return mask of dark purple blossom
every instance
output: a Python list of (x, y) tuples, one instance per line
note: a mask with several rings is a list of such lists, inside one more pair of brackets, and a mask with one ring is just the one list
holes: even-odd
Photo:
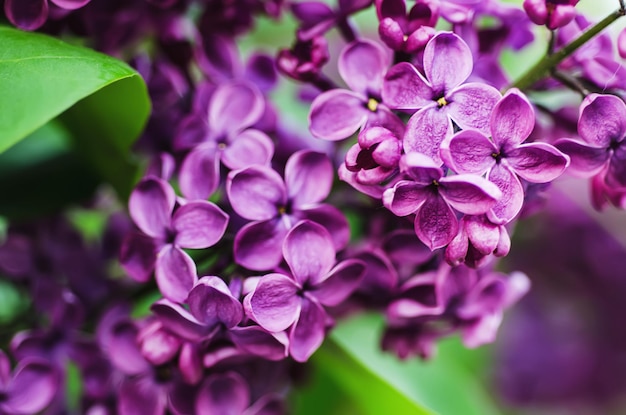
[(485, 213), (493, 207), (502, 195), (501, 191), (492, 183), (479, 176), (467, 174), (446, 177), (442, 169), (431, 159), (421, 153), (411, 153), (403, 156), (401, 160), (401, 170), (410, 179), (397, 182), (393, 187), (386, 190), (383, 196), (383, 202), (388, 209), (398, 216), (406, 216), (415, 213), (415, 231), (420, 240), (432, 250), (445, 246), (458, 234), (458, 222), (456, 214), (453, 209), (466, 214), (475, 215)]
[(504, 225), (492, 223), (485, 215), (467, 215), (460, 219), (459, 228), (459, 232), (449, 244), (445, 252), (445, 260), (452, 265), (457, 265), (464, 262), (469, 268), (479, 268), (485, 265), (487, 261), (493, 258), (492, 255), (496, 257), (501, 257), (507, 255), (510, 249), (511, 241), (507, 230)]
[(398, 117), (381, 101), (381, 90), (384, 76), (390, 63), (390, 56), (387, 50), (378, 43), (366, 40), (359, 40), (351, 43), (343, 50), (339, 58), (338, 66), (339, 74), (351, 90), (341, 89), (332, 89), (321, 94), (313, 101), (309, 115), (309, 125), (311, 133), (316, 137), (332, 141), (341, 140), (350, 136), (361, 127), (379, 125), (398, 133), (403, 129), (402, 124)]
[(396, 136), (393, 132), (383, 127), (374, 126), (365, 129), (359, 134), (357, 143), (350, 148), (346, 154), (345, 165), (348, 171), (355, 173), (355, 179), (359, 184), (370, 185), (381, 184), (397, 171), (401, 155), (402, 148), (401, 139)]
[(487, 133), (492, 109), (501, 97), (500, 93), (493, 87), (482, 83), (463, 83), (472, 72), (472, 54), (466, 43), (454, 33), (441, 32), (431, 39), (426, 46), (423, 59), (425, 77), (411, 63), (403, 62), (392, 67), (386, 75), (382, 91), (383, 101), (392, 108), (418, 110), (408, 121), (403, 141), (403, 146), (406, 153), (419, 152), (428, 156), (440, 164), (439, 147), (442, 141), (454, 134), (452, 120), (462, 129), (471, 128)]
[(553, 30), (566, 25), (575, 17), (576, 13), (575, 6), (579, 0), (524, 0), (523, 7), (530, 18), (535, 24), (542, 25), (546, 25), (548, 29)]
[(321, 69), (327, 62), (329, 58), (328, 45), (324, 37), (320, 36), (316, 36), (308, 40), (297, 40), (295, 44), (289, 49), (284, 49), (280, 51), (276, 59), (276, 63), (279, 70), (284, 74), (296, 80), (304, 82), (309, 82), (319, 86), (323, 79), (321, 73)]
[(238, 231), (234, 243), (234, 254), (236, 262), (248, 268), (258, 270), (267, 270), (277, 267), (282, 259), (282, 243), (289, 229), (302, 219), (310, 219), (326, 227), (332, 236), (332, 246), (339, 250), (347, 244), (349, 237), (348, 223), (342, 213), (335, 206), (319, 203), (330, 194), (334, 174), (332, 165), (326, 155), (311, 151), (300, 151), (293, 154), (287, 162), (284, 181), (276, 171), (264, 166), (255, 166), (231, 172), (226, 183), (226, 192), (233, 209), (243, 218), (254, 221), (248, 224)]
[(137, 226), (145, 235), (130, 236), (122, 250), (122, 264), (132, 277), (142, 282), (149, 278), (154, 267), (156, 281), (163, 295), (173, 301), (181, 302), (185, 300), (189, 291), (197, 280), (195, 262), (180, 248), (203, 249), (214, 245), (222, 238), (228, 223), (228, 215), (212, 203), (204, 201), (189, 202), (175, 209), (176, 198), (173, 190), (167, 182), (155, 177), (148, 177), (141, 181), (130, 196), (129, 205), (130, 214)]
[[(4, 4), (4, 10), (7, 17), (11, 23), (20, 28), (26, 30), (35, 30), (42, 26), (46, 21), (48, 17), (49, 7), (48, 0), (6, 0)], [(80, 9), (92, 0), (50, 0), (55, 5), (63, 9), (70, 10)]]
[(519, 90), (510, 89), (496, 106), (491, 117), (491, 139), (481, 132), (474, 130), (465, 130), (444, 141), (441, 148), (441, 156), (449, 167), (458, 173), (487, 174), (487, 178), (498, 186), (503, 195), (499, 202), (493, 207), (488, 216), (492, 222), (510, 222), (521, 210), (524, 198), (524, 191), (519, 177), (534, 183), (544, 183), (552, 181), (564, 172), (569, 163), (569, 158), (551, 145), (544, 143), (524, 143), (534, 128), (535, 120), (534, 110), (528, 100)]
[(335, 252), (331, 236), (325, 228), (311, 221), (302, 221), (290, 230), (283, 245), (283, 254), (292, 274), (286, 275), (277, 273), (265, 275), (259, 279), (254, 290), (245, 297), (244, 304), (247, 315), (262, 327), (272, 332), (289, 331), (289, 353), (296, 361), (305, 362), (324, 340), (328, 316), (323, 306), (335, 306), (347, 298), (358, 286), (364, 274), (365, 266), (361, 261), (352, 259), (335, 264)]
[(437, 22), (439, 15), (439, 5), (436, 1), (428, 0), (417, 0), (407, 15), (406, 5), (405, 0), (377, 0), (375, 3), (378, 16), (380, 21), (378, 30), (381, 38), (385, 44), (394, 50), (410, 53), (414, 53), (423, 48), (430, 39), (435, 33), (434, 27)]

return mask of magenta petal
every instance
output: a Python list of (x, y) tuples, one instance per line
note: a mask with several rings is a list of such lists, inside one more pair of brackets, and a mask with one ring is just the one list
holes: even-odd
[(126, 236), (121, 247), (119, 260), (121, 265), (128, 275), (137, 281), (143, 283), (148, 281), (153, 274), (157, 252), (159, 247), (153, 238), (149, 237), (138, 232), (132, 232)]
[(338, 251), (346, 247), (350, 238), (350, 229), (346, 217), (339, 209), (334, 206), (325, 204), (302, 210), (298, 212), (297, 217), (302, 220), (310, 220), (324, 226), (331, 236), (335, 251)]
[(209, 333), (212, 328), (205, 325), (182, 306), (166, 299), (162, 299), (151, 305), (151, 310), (159, 320), (167, 329), (184, 339), (195, 342), (200, 340)]
[(299, 288), (293, 279), (281, 274), (269, 274), (262, 277), (259, 281), (255, 290), (244, 299), (244, 305), (247, 315), (265, 329), (272, 332), (277, 332), (285, 330), (295, 322), (300, 312), (300, 306), (301, 300), (298, 294)]
[(270, 162), (274, 152), (274, 145), (271, 139), (264, 132), (254, 129), (247, 129), (233, 138), (223, 152), (220, 160), (230, 169), (238, 169), (257, 164), (262, 165), (266, 165)]
[(507, 167), (501, 164), (497, 164), (489, 171), (487, 178), (493, 183), (502, 191), (502, 196), (500, 199), (488, 214), (488, 218), (495, 223), (508, 223), (518, 214), (522, 207), (524, 198), (524, 193), (522, 185), (517, 176)]
[(170, 219), (175, 203), (175, 193), (169, 184), (163, 180), (155, 177), (149, 177), (142, 180), (136, 187), (131, 194), (129, 200), (129, 212), (131, 217), (140, 230), (146, 234), (154, 238), (164, 238), (170, 225)]
[(444, 175), (443, 171), (433, 159), (421, 153), (413, 152), (403, 156), (400, 161), (400, 170), (412, 178), (416, 182), (423, 185), (428, 186), (438, 180)]
[(433, 103), (433, 91), (429, 84), (413, 65), (407, 62), (402, 62), (389, 69), (386, 75), (383, 83), (382, 94), (383, 102), (388, 106), (395, 109), (418, 109)]
[(301, 207), (307, 204), (317, 203), (326, 198), (329, 194), (333, 183), (334, 175), (334, 170), (331, 161), (325, 154), (312, 151), (300, 151), (293, 154), (287, 162), (285, 169), (285, 181), (289, 197), (292, 202), (293, 207)]
[(216, 190), (219, 184), (220, 176), (219, 170), (220, 166), (219, 158), (220, 154), (214, 142), (208, 142), (195, 147), (185, 158), (179, 171), (179, 183), (182, 194), (187, 198), (191, 200), (205, 200)]
[(293, 359), (299, 362), (305, 362), (319, 347), (323, 342), (325, 335), (325, 322), (327, 317), (323, 308), (316, 301), (305, 298), (302, 299), (302, 306), (299, 317), (291, 331), (290, 336), (289, 352)]
[(335, 263), (335, 252), (332, 239), (328, 231), (323, 226), (308, 220), (300, 222), (288, 232), (283, 245), (283, 254), (285, 259), (291, 270), (293, 275), (298, 283), (303, 286), (308, 283), (313, 284), (322, 279), (328, 273)]
[(312, 134), (316, 137), (328, 140), (335, 141), (343, 139), (348, 137), (358, 130), (367, 120), (369, 110), (366, 107), (365, 97), (349, 91), (341, 89), (335, 89), (323, 93), (316, 97), (311, 105), (311, 109), (309, 115), (309, 128)]
[(197, 414), (236, 415), (241, 415), (250, 404), (249, 388), (245, 380), (238, 374), (234, 372), (227, 372), (212, 375), (206, 378), (200, 387), (197, 394), (195, 408)]
[(468, 83), (457, 88), (449, 95), (445, 97), (449, 104), (446, 106), (449, 116), (463, 129), (471, 128), (476, 129), (486, 134), (490, 134), (490, 123), (493, 109), (501, 98), (499, 91), (490, 85), (477, 83)]
[(119, 415), (134, 415), (138, 414), (147, 415), (164, 415), (167, 404), (167, 395), (163, 389), (150, 378), (146, 376), (138, 376), (140, 377), (125, 378), (119, 386), (119, 395), (117, 405), (117, 410)]
[(228, 287), (221, 278), (213, 276), (201, 278), (196, 284), (190, 292), (187, 301), (191, 313), (198, 319), (207, 325), (223, 324), (227, 328), (231, 328), (240, 323), (243, 318), (243, 308), (241, 304), (237, 299), (233, 297)]
[(552, 181), (561, 175), (565, 170), (569, 163), (569, 158), (553, 146), (546, 143), (528, 143), (519, 146), (507, 154), (507, 161), (515, 172), (522, 178), (530, 182), (537, 183), (544, 183)]
[(383, 202), (384, 206), (397, 216), (406, 216), (413, 213), (423, 205), (432, 192), (427, 188), (424, 185), (409, 181), (400, 181), (394, 185), (394, 187), (386, 190), (383, 194)]
[(446, 165), (458, 173), (465, 173), (482, 174), (488, 170), (495, 162), (494, 154), (498, 154), (499, 151), (491, 140), (482, 133), (476, 130), (463, 130), (442, 143), (440, 155)]
[(2, 406), (7, 409), (9, 413), (24, 414), (35, 414), (42, 410), (51, 402), (57, 391), (59, 383), (58, 375), (49, 364), (43, 361), (26, 358), (20, 362), (16, 369), (14, 377), (4, 392), (8, 398), (2, 402)]
[(51, 2), (60, 7), (67, 10), (74, 10), (82, 7), (90, 2), (92, 0), (50, 0)]
[(4, 351), (0, 350), (0, 390), (5, 390), (7, 385), (11, 378), (11, 363), (9, 358)]
[(439, 193), (451, 207), (465, 214), (476, 215), (485, 213), (495, 205), (498, 200), (502, 197), (502, 193), (497, 186), (480, 176), (467, 174), (457, 175), (442, 178), (439, 182)]
[(183, 248), (202, 249), (215, 245), (224, 235), (229, 219), (228, 215), (213, 203), (204, 201), (197, 201), (188, 203), (180, 207), (175, 213), (172, 219), (172, 226), (176, 232), (175, 244)]
[(483, 255), (488, 255), (492, 253), (497, 249), (500, 238), (500, 226), (494, 224), (487, 220), (486, 216), (483, 215), (479, 216), (473, 216), (465, 217), (465, 225), (468, 237), (475, 249), (479, 251)]
[(256, 123), (261, 117), (264, 111), (265, 107), (263, 96), (253, 84), (238, 82), (233, 82), (226, 84), (220, 85), (215, 91), (211, 97), (209, 108), (209, 126), (214, 135), (218, 136), (231, 134), (245, 129)]
[(266, 359), (276, 361), (284, 359), (288, 353), (287, 349), (288, 341), (287, 335), (283, 332), (274, 333), (270, 333), (259, 326), (248, 326), (244, 327), (233, 327), (229, 332), (229, 337), (238, 348), (249, 354), (262, 357)]
[(111, 331), (112, 335), (109, 342), (107, 353), (113, 365), (123, 373), (127, 375), (136, 375), (147, 371), (151, 365), (145, 360), (141, 354), (137, 340), (138, 330), (135, 325), (128, 321), (120, 321), (113, 326)]
[(578, 124), (578, 131), (582, 139), (591, 146), (596, 147), (608, 147), (612, 141), (621, 141), (626, 134), (626, 104), (619, 98), (613, 95), (609, 95), (591, 94), (583, 100), (580, 109), (580, 118)]
[(202, 117), (195, 113), (193, 113), (183, 119), (179, 124), (175, 134), (173, 146), (176, 150), (189, 150), (206, 141), (209, 136), (209, 134), (206, 117)]
[(155, 270), (155, 278), (160, 291), (168, 299), (175, 302), (185, 302), (189, 292), (197, 280), (196, 267), (192, 259), (184, 251), (171, 245), (167, 245), (158, 253)]
[(229, 174), (226, 184), (226, 191), (232, 207), (240, 216), (250, 220), (268, 220), (277, 216), (279, 208), (286, 206), (287, 200), (287, 191), (284, 183), (280, 175), (269, 167), (261, 166), (252, 166), (244, 169), (233, 171)]
[(310, 293), (313, 296), (323, 305), (328, 306), (333, 306), (337, 305), (343, 301), (357, 289), (364, 276), (366, 268), (365, 263), (359, 260), (349, 259), (338, 264), (327, 274), (323, 280), (314, 281), (315, 287)]
[(438, 109), (435, 104), (423, 108), (417, 112), (409, 119), (403, 141), (403, 146), (406, 153), (417, 152), (421, 153), (433, 159), (439, 165), (443, 164), (440, 155), (440, 148), (441, 144), (444, 140), (452, 135), (453, 131), (452, 123), (445, 110)]
[(386, 51), (380, 44), (368, 40), (362, 39), (351, 43), (342, 51), (338, 61), (338, 68), (340, 76), (353, 91), (360, 93), (366, 96), (373, 94), (378, 95), (382, 86), (383, 78), (390, 63), (390, 57)]
[(234, 244), (234, 252), (235, 262), (247, 268), (255, 270), (269, 270), (278, 266), (282, 260), (282, 244), (289, 228), (282, 219), (273, 219), (275, 220), (262, 221), (250, 223), (239, 230), (235, 237)]
[(443, 198), (436, 194), (431, 194), (418, 211), (414, 223), (416, 234), (420, 240), (432, 250), (445, 246), (455, 237), (458, 231), (458, 221), (453, 211)]
[(557, 141), (555, 145), (559, 150), (568, 155), (570, 159), (569, 172), (576, 175), (584, 177), (589, 177), (598, 173), (603, 168), (610, 158), (610, 152), (605, 148), (600, 148), (590, 147), (577, 141), (568, 138), (564, 138)]
[(42, 26), (46, 22), (48, 15), (48, 0), (6, 0), (4, 7), (5, 14), (11, 23), (23, 30), (35, 30)]
[(500, 147), (511, 148), (516, 146), (528, 138), (534, 127), (535, 123), (535, 114), (532, 106), (524, 94), (515, 88), (507, 92), (501, 100), (496, 104), (491, 117), (491, 129), (494, 142)]
[(456, 34), (449, 32), (440, 32), (429, 41), (424, 51), (424, 71), (427, 78), (432, 86), (433, 90), (440, 92), (442, 95), (464, 82), (468, 78), (472, 71), (473, 63), (472, 53), (466, 43)]

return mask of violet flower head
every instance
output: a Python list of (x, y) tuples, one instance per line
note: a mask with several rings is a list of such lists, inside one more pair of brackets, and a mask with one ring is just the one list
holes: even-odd
[(184, 196), (191, 199), (207, 199), (217, 188), (220, 181), (220, 161), (230, 169), (237, 169), (256, 164), (268, 164), (274, 152), (274, 145), (270, 138), (261, 131), (250, 127), (260, 120), (264, 111), (265, 103), (262, 95), (254, 85), (246, 82), (232, 82), (219, 85), (210, 97), (207, 113), (194, 113), (184, 121), (177, 137), (177, 146), (181, 148), (194, 147), (183, 161), (179, 174), (180, 188)]
[(185, 300), (189, 291), (197, 280), (195, 263), (181, 248), (202, 249), (215, 245), (223, 236), (229, 220), (228, 215), (211, 202), (203, 201), (190, 202), (175, 209), (176, 198), (173, 190), (169, 184), (163, 180), (155, 177), (149, 177), (142, 180), (131, 194), (129, 201), (129, 209), (132, 219), (145, 236), (129, 239), (123, 248), (121, 262), (129, 274), (140, 281), (145, 281), (150, 275), (154, 266), (156, 281), (162, 294), (172, 301), (181, 302)]
[(383, 127), (376, 126), (364, 129), (359, 135), (357, 144), (353, 145), (346, 154), (345, 165), (348, 171), (356, 173), (355, 179), (358, 183), (368, 185), (380, 184), (389, 178), (393, 173), (397, 171), (401, 155), (401, 139), (396, 136), (393, 132)]
[(375, 3), (378, 16), (380, 21), (378, 31), (383, 42), (393, 50), (414, 53), (423, 48), (430, 39), (435, 33), (434, 27), (437, 22), (439, 15), (439, 5), (436, 1), (428, 0), (417, 0), (407, 15), (406, 4), (405, 0), (377, 0)]
[(40, 359), (26, 358), (19, 362), (12, 374), (10, 360), (4, 352), (0, 350), (0, 410), (7, 415), (31, 414), (38, 413), (51, 403), (57, 392), (60, 380), (56, 371), (46, 362)]
[(324, 37), (320, 36), (316, 36), (308, 40), (297, 40), (295, 44), (289, 49), (284, 49), (280, 51), (276, 59), (276, 63), (279, 70), (286, 75), (296, 80), (304, 82), (311, 82), (317, 80), (320, 76), (321, 69), (329, 60), (328, 45)]
[(234, 254), (236, 263), (255, 270), (268, 270), (277, 267), (282, 259), (281, 246), (288, 231), (300, 220), (309, 219), (326, 227), (332, 236), (332, 245), (338, 250), (344, 247), (349, 239), (349, 228), (344, 216), (335, 206), (319, 203), (330, 194), (334, 175), (332, 164), (325, 154), (305, 150), (294, 153), (286, 163), (284, 182), (277, 172), (266, 166), (254, 166), (244, 169), (233, 171), (229, 174), (226, 185), (226, 192), (233, 209), (242, 217), (252, 221), (237, 232), (234, 243)]
[(456, 214), (453, 209), (466, 214), (475, 215), (485, 213), (493, 207), (502, 195), (501, 191), (492, 183), (477, 175), (467, 174), (446, 177), (443, 170), (431, 159), (421, 153), (410, 153), (403, 156), (401, 160), (401, 171), (407, 175), (410, 180), (401, 180), (383, 193), (383, 202), (386, 207), (397, 216), (405, 216), (415, 213), (414, 225), (416, 234), (420, 240), (432, 250), (445, 246), (458, 234), (458, 222)]
[(331, 236), (325, 228), (313, 222), (306, 220), (298, 223), (288, 234), (283, 245), (283, 253), (292, 275), (277, 274), (267, 274), (259, 279), (255, 289), (244, 298), (244, 305), (247, 315), (262, 327), (272, 332), (278, 332), (289, 329), (289, 353), (296, 361), (305, 362), (324, 340), (327, 316), (324, 306), (335, 306), (347, 298), (358, 286), (364, 274), (365, 265), (362, 261), (351, 259), (336, 264), (335, 253)]
[(517, 89), (510, 89), (495, 107), (491, 119), (491, 139), (481, 132), (474, 130), (463, 130), (442, 143), (441, 155), (447, 165), (457, 173), (487, 174), (487, 178), (498, 186), (504, 195), (488, 214), (489, 219), (496, 223), (510, 222), (521, 210), (524, 199), (524, 191), (519, 177), (534, 183), (547, 183), (561, 175), (569, 163), (569, 158), (553, 146), (545, 143), (524, 143), (534, 128), (535, 117), (533, 108), (524, 95)]
[[(4, 10), (7, 17), (11, 23), (23, 30), (35, 30), (42, 26), (48, 18), (49, 6), (48, 0), (6, 0), (4, 4)], [(80, 9), (92, 0), (50, 0), (55, 5), (63, 9), (70, 10)]]
[(351, 90), (341, 89), (335, 89), (322, 93), (313, 101), (309, 115), (309, 127), (312, 134), (316, 137), (333, 141), (341, 140), (348, 137), (362, 127), (378, 125), (388, 128), (395, 132), (402, 129), (402, 123), (398, 117), (390, 111), (388, 107), (381, 102), (381, 90), (384, 76), (390, 63), (390, 57), (386, 49), (378, 43), (367, 40), (358, 40), (347, 45), (340, 55), (338, 65), (339, 74)]
[(604, 180), (608, 186), (616, 188), (626, 187), (626, 133), (626, 104), (619, 98), (613, 95), (591, 94), (581, 103), (578, 130), (582, 142), (567, 138), (559, 139), (555, 145), (571, 157), (570, 171), (584, 177), (589, 177), (603, 173)]
[(548, 29), (553, 30), (566, 25), (575, 17), (576, 13), (575, 6), (579, 0), (524, 0), (523, 7), (529, 17), (535, 24), (542, 25), (546, 25)]
[(392, 108), (399, 109), (418, 110), (408, 121), (403, 143), (405, 153), (419, 152), (428, 156), (440, 164), (439, 148), (442, 141), (453, 134), (452, 120), (462, 129), (473, 128), (487, 133), (492, 109), (501, 97), (500, 93), (493, 87), (482, 83), (464, 83), (472, 72), (473, 60), (471, 51), (465, 42), (456, 34), (447, 32), (440, 32), (429, 41), (424, 51), (423, 63), (425, 76), (420, 73), (415, 66), (406, 62), (399, 63), (391, 68), (385, 77), (382, 91), (383, 101)]

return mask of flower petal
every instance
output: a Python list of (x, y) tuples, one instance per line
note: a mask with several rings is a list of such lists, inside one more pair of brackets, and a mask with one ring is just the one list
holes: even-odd
[(449, 32), (440, 32), (431, 39), (425, 47), (423, 60), (425, 74), (436, 94), (442, 95), (464, 82), (468, 78), (472, 71), (473, 63), (472, 53), (466, 43), (456, 34)]
[(239, 230), (235, 237), (233, 250), (234, 254), (235, 262), (247, 268), (254, 270), (269, 270), (278, 266), (282, 260), (282, 244), (289, 228), (281, 218), (272, 220), (253, 222), (248, 224)]
[(502, 193), (497, 186), (480, 176), (468, 174), (463, 174), (442, 178), (439, 182), (439, 193), (451, 207), (465, 214), (476, 215), (485, 213), (495, 205), (498, 200), (502, 197)]
[(500, 226), (491, 223), (483, 214), (479, 216), (466, 216), (464, 222), (468, 237), (475, 249), (483, 255), (488, 255), (494, 253), (500, 240)]
[(157, 253), (160, 247), (154, 239), (138, 232), (132, 232), (126, 236), (121, 246), (119, 260), (121, 265), (128, 275), (138, 282), (147, 282), (150, 278), (154, 270)]
[(443, 164), (440, 155), (440, 147), (442, 142), (453, 134), (453, 128), (452, 123), (445, 110), (441, 110), (434, 105), (422, 108), (418, 111), (409, 119), (403, 141), (404, 153), (419, 152), (433, 159), (439, 165)]
[(482, 174), (495, 164), (495, 159), (493, 155), (499, 153), (498, 149), (491, 140), (479, 131), (470, 129), (461, 131), (442, 143), (440, 155), (446, 165), (454, 171), (458, 173), (465, 173)]
[(290, 230), (285, 239), (283, 246), (283, 255), (293, 275), (298, 283), (303, 286), (308, 283), (313, 284), (323, 279), (331, 269), (335, 263), (335, 252), (332, 239), (328, 231), (323, 226), (308, 220), (300, 222)]
[(228, 287), (221, 278), (214, 276), (208, 276), (200, 279), (190, 292), (187, 301), (190, 310), (192, 314), (206, 325), (211, 325), (222, 324), (227, 328), (231, 328), (240, 323), (243, 318), (243, 308), (240, 302), (232, 296)]
[(259, 326), (253, 326), (239, 327), (232, 328), (229, 332), (229, 337), (238, 348), (249, 354), (262, 357), (269, 360), (276, 361), (284, 359), (288, 353), (287, 347), (288, 343), (288, 338), (284, 332), (270, 333)]
[(166, 232), (170, 225), (170, 219), (175, 203), (175, 193), (169, 184), (163, 180), (156, 177), (148, 177), (139, 182), (131, 194), (129, 200), (129, 212), (131, 217), (140, 230), (146, 234), (154, 238), (162, 238), (166, 236)]
[(238, 373), (230, 372), (214, 374), (206, 378), (200, 387), (197, 394), (195, 407), (197, 414), (241, 415), (250, 404), (250, 396), (249, 387), (246, 381)]
[(342, 52), (338, 61), (338, 70), (341, 77), (352, 90), (366, 96), (375, 95), (379, 95), (382, 85), (384, 76), (390, 64), (390, 57), (386, 50), (378, 43), (368, 40), (362, 39), (350, 43)]
[(578, 124), (578, 131), (582, 139), (591, 146), (596, 147), (609, 147), (612, 141), (621, 141), (626, 134), (626, 104), (619, 98), (613, 95), (592, 94), (584, 99), (580, 107), (580, 116)]
[(406, 216), (418, 210), (425, 202), (432, 192), (423, 185), (409, 181), (400, 181), (393, 186), (393, 187), (386, 190), (383, 194), (383, 202), (384, 206), (397, 216)]
[(334, 175), (334, 170), (331, 161), (325, 154), (312, 151), (298, 151), (291, 156), (287, 162), (285, 169), (285, 181), (289, 198), (291, 200), (294, 207), (300, 207), (307, 204), (317, 203), (326, 198), (329, 194), (333, 183)]
[(191, 200), (206, 200), (217, 189), (220, 179), (220, 161), (220, 154), (214, 142), (207, 142), (196, 147), (187, 155), (182, 163), (179, 174), (179, 183), (182, 195)]
[(382, 98), (384, 103), (388, 106), (395, 109), (418, 109), (430, 104), (435, 100), (434, 93), (430, 85), (413, 65), (407, 62), (401, 62), (390, 68), (385, 77), (382, 90)]
[(570, 157), (570, 161), (569, 168), (569, 172), (575, 175), (583, 177), (589, 177), (595, 175), (606, 165), (610, 157), (610, 152), (605, 148), (590, 147), (573, 139), (563, 138), (555, 142), (555, 147)]
[(463, 129), (473, 128), (478, 130), (487, 135), (490, 135), (490, 121), (492, 116), (492, 112), (501, 97), (497, 89), (487, 84), (475, 83), (467, 83), (453, 90), (450, 95), (445, 96), (448, 103), (445, 107), (449, 115), (456, 124)]
[(325, 227), (331, 236), (335, 251), (338, 251), (346, 247), (350, 238), (350, 229), (346, 217), (339, 209), (332, 205), (322, 204), (314, 207), (301, 210), (296, 216), (301, 220), (310, 220)]
[(292, 325), (300, 313), (300, 307), (301, 299), (298, 295), (299, 288), (294, 280), (282, 274), (267, 274), (260, 279), (254, 291), (244, 298), (244, 306), (247, 315), (265, 329), (272, 332), (277, 332), (285, 330)]
[(24, 414), (34, 414), (39, 412), (45, 408), (52, 400), (56, 394), (60, 380), (57, 374), (51, 365), (44, 361), (34, 359), (26, 358), (19, 363), (15, 371), (14, 377), (5, 390), (7, 400), (3, 400), (3, 407), (9, 410), (9, 413)]
[(278, 173), (269, 167), (263, 166), (252, 166), (247, 168), (230, 172), (227, 179), (226, 186), (227, 195), (233, 209), (241, 216), (250, 220), (268, 220), (277, 216), (279, 207), (285, 207), (287, 202), (287, 192), (284, 182)]
[(316, 301), (305, 298), (302, 301), (302, 306), (299, 317), (291, 331), (290, 336), (289, 352), (293, 359), (299, 362), (305, 362), (319, 347), (323, 342), (325, 335), (325, 324), (327, 316), (323, 308)]
[(198, 249), (203, 249), (214, 245), (221, 239), (225, 232), (229, 220), (229, 216), (217, 206), (211, 202), (203, 201), (198, 201), (194, 202), (190, 202), (177, 209), (172, 219), (172, 226), (176, 231), (175, 244), (183, 248)]
[(493, 208), (487, 215), (490, 220), (495, 223), (508, 223), (518, 214), (522, 207), (524, 198), (524, 193), (522, 185), (518, 177), (507, 167), (501, 163), (495, 165), (488, 173), (487, 179), (495, 184), (502, 191), (502, 196)]
[(512, 169), (522, 178), (530, 182), (537, 183), (544, 183), (551, 182), (562, 174), (565, 170), (569, 163), (569, 157), (565, 155), (552, 145), (538, 142), (534, 143), (523, 144), (508, 152), (507, 156), (507, 160)]
[(445, 246), (455, 237), (458, 231), (458, 222), (456, 216), (444, 199), (437, 194), (430, 194), (428, 198), (420, 208), (416, 215), (414, 223), (416, 234), (420, 240), (432, 250)]
[(64, 9), (69, 10), (74, 10), (82, 7), (91, 1), (92, 0), (51, 0), (54, 4)]
[(208, 326), (204, 324), (182, 306), (165, 299), (161, 299), (152, 305), (150, 309), (159, 320), (164, 327), (168, 330), (184, 339), (194, 342), (200, 341), (203, 337), (207, 335), (213, 327)]
[(189, 292), (197, 280), (196, 267), (192, 259), (181, 249), (171, 245), (167, 245), (162, 248), (157, 257), (155, 269), (155, 278), (160, 291), (164, 297), (172, 301), (181, 303), (185, 301)]
[(140, 376), (131, 378), (124, 378), (119, 387), (119, 395), (117, 405), (117, 412), (121, 415), (133, 415), (137, 414), (148, 415), (161, 415), (165, 412), (167, 405), (167, 395), (164, 390), (147, 376)]
[(215, 91), (211, 97), (209, 108), (209, 127), (214, 136), (227, 135), (241, 131), (255, 124), (262, 117), (265, 107), (265, 103), (262, 95), (255, 85), (245, 82), (233, 82), (220, 85)]
[(254, 129), (247, 129), (232, 139), (221, 155), (222, 162), (230, 169), (238, 169), (257, 164), (262, 165), (268, 165), (274, 153), (274, 145), (271, 139), (264, 132)]
[(491, 128), (493, 140), (499, 147), (512, 148), (526, 140), (534, 128), (535, 122), (535, 114), (531, 104), (525, 96), (518, 89), (514, 88), (507, 92), (501, 100), (496, 105), (491, 116)]
[(333, 141), (341, 140), (350, 136), (366, 123), (369, 110), (366, 107), (365, 97), (349, 91), (341, 89), (334, 89), (323, 93), (317, 96), (311, 105), (311, 109), (309, 115), (309, 127), (310, 131), (315, 137)]
[(329, 306), (333, 306), (337, 305), (343, 301), (356, 290), (364, 277), (365, 269), (365, 263), (359, 260), (350, 259), (337, 264), (322, 280), (312, 281), (315, 285), (314, 289), (310, 292), (322, 305)]
[(48, 15), (48, 4), (47, 0), (6, 0), (4, 7), (5, 14), (11, 23), (23, 30), (35, 30), (42, 26), (46, 22)]

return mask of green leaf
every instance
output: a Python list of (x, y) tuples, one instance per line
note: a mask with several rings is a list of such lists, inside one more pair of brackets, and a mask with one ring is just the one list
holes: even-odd
[[(491, 399), (479, 377), (471, 371), (483, 357), (480, 352), (464, 350), (457, 342), (443, 342), (438, 354), (434, 359), (428, 362), (423, 362), (417, 359), (402, 361), (392, 354), (381, 352), (380, 341), (384, 321), (380, 315), (362, 315), (343, 322), (336, 327), (329, 339), (343, 354), (329, 357), (323, 353), (330, 353), (326, 344), (322, 349), (322, 364), (331, 359), (325, 369), (336, 372), (333, 376), (342, 382), (354, 382), (355, 384), (347, 383), (345, 387), (359, 393), (359, 399), (372, 406), (377, 397), (385, 400), (382, 404), (389, 408), (396, 404), (395, 398), (391, 399), (391, 389), (406, 402), (412, 403), (416, 409), (410, 411), (398, 409), (386, 410), (378, 409), (362, 413), (397, 413), (455, 415), (495, 415), (499, 413), (496, 405)], [(469, 358), (473, 359), (476, 353), (476, 361), (465, 361)], [(317, 353), (313, 358), (318, 359)]]
[(128, 157), (129, 149), (145, 125), (150, 109), (150, 104), (145, 84), (137, 72), (121, 61), (89, 49), (68, 44), (57, 39), (40, 34), (21, 31), (8, 27), (0, 26), (0, 131), (0, 153), (5, 151), (58, 116), (72, 136), (75, 147), (86, 162), (106, 180), (113, 184), (122, 195), (128, 194), (135, 178), (137, 169), (136, 162)]

